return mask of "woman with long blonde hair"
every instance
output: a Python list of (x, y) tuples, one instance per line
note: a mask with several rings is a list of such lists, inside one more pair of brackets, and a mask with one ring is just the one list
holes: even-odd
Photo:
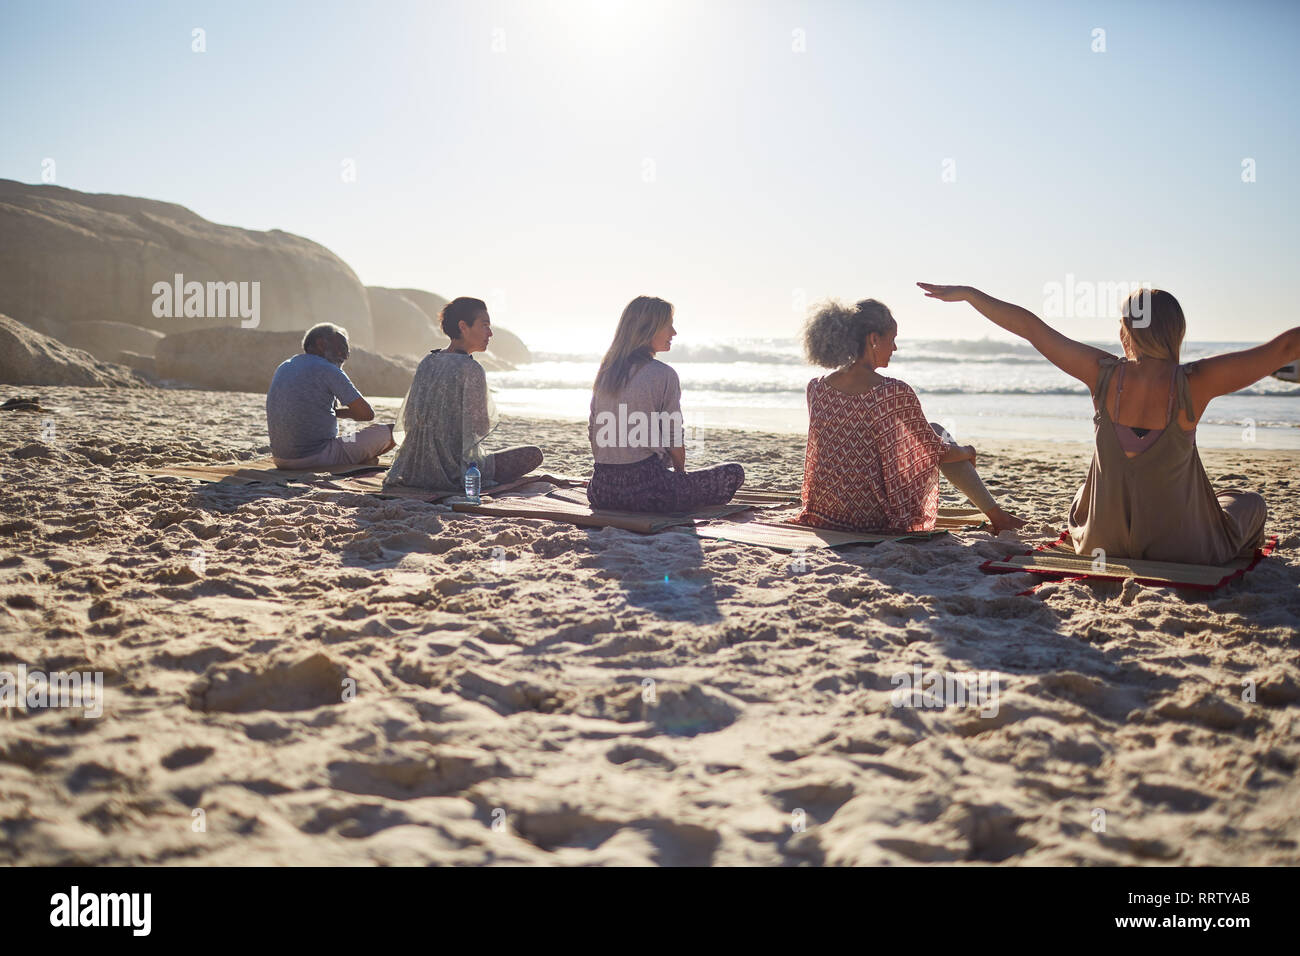
[(674, 308), (669, 302), (657, 297), (639, 296), (627, 304), (595, 380), (589, 418), (589, 437), (595, 464), (587, 495), (594, 508), (647, 512), (684, 512), (728, 502), (744, 481), (743, 467), (732, 462), (693, 472), (686, 472), (680, 384), (676, 371), (654, 357), (672, 348)]

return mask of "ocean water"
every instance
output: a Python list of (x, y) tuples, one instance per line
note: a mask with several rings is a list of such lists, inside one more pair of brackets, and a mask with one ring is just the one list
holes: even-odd
[[(960, 441), (1023, 439), (1090, 442), (1093, 438), (1091, 401), (1084, 386), (1055, 368), (1025, 344), (989, 341), (901, 340), (885, 374), (905, 381), (915, 389), (929, 418), (945, 425)], [(824, 372), (806, 364), (796, 339), (734, 339), (725, 341), (675, 344), (670, 352), (657, 356), (677, 369), (683, 390), (683, 414), (687, 427), (723, 427), (805, 434), (807, 426), (805, 390), (808, 381)], [(1300, 385), (1271, 378), (1211, 402), (1198, 429), (1198, 443), (1205, 447), (1300, 449)], [(530, 364), (513, 371), (489, 373), (497, 404), (503, 413), (586, 421), (599, 353), (542, 353)], [(1257, 343), (1186, 343), (1182, 354), (1185, 361), (1246, 347)], [(1118, 354), (1118, 344), (1096, 344)]]

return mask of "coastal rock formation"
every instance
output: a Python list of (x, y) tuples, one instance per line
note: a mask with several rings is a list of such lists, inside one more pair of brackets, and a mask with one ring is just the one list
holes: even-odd
[[(159, 343), (155, 355), (157, 374), (163, 380), (231, 391), (266, 392), (277, 365), (301, 351), (302, 332), (270, 332), (248, 329), (217, 328), (170, 334)], [(368, 397), (405, 395), (417, 365), (417, 357), (380, 355), (358, 347), (354, 343), (343, 369), (362, 393)]]
[(374, 350), (382, 354), (415, 356), (445, 345), (447, 340), (428, 315), (406, 296), (395, 290), (378, 287), (366, 287), (374, 332)]
[[(509, 367), (532, 362), (533, 358), (527, 346), (518, 336), (504, 328), (494, 325), (493, 337), (485, 356), (497, 359), (501, 363), (498, 367)], [(441, 310), (449, 301), (441, 296), (418, 289), (403, 288), (388, 290), (400, 294), (416, 305), (428, 315), (435, 329), (437, 342), (429, 348), (444, 348), (448, 341), (441, 331), (439, 316)], [(492, 371), (494, 365), (484, 360), (485, 367)], [(479, 358), (482, 362), (486, 357), (480, 354)]]
[[(0, 311), (34, 325), (49, 317), (65, 324), (110, 320), (168, 333), (216, 327), (239, 327), (247, 320), (223, 301), (232, 293), (245, 292), (249, 313), (256, 304), (256, 325), (244, 326), (265, 331), (304, 330), (317, 322), (330, 321), (347, 328), (354, 344), (367, 349), (374, 343), (365, 288), (344, 262), (318, 243), (278, 230), (263, 232), (212, 223), (180, 205), (128, 196), (84, 193), (60, 187), (0, 180)], [(174, 285), (177, 274), (186, 282), (203, 283), (205, 317), (185, 314), (184, 302), (162, 302), (154, 284)]]
[(157, 346), (164, 336), (161, 332), (126, 323), (110, 321), (62, 322), (50, 322), (41, 331), (67, 345), (88, 352), (101, 360), (125, 363), (119, 358), (121, 353), (128, 352), (144, 356), (153, 356)]
[(518, 336), (506, 329), (498, 326), (494, 326), (492, 338), (487, 353), (514, 365), (526, 364), (534, 360), (526, 344)]
[(72, 348), (0, 313), (0, 383), (14, 385), (117, 386), (140, 386), (146, 384), (132, 370), (123, 366), (99, 360), (86, 352)]
[(409, 288), (395, 288), (387, 290), (401, 295), (413, 303), (424, 312), (441, 335), (440, 322), (439, 317), (442, 309), (451, 301), (439, 295), (422, 290)]
[[(447, 346), (437, 315), (448, 300), (423, 290), (363, 287), (351, 269), (324, 246), (279, 230), (260, 232), (212, 223), (179, 205), (134, 197), (83, 193), (59, 187), (0, 180), (0, 310), (44, 335), (108, 361), (152, 372), (149, 362), (164, 334), (234, 331), (236, 336), (217, 336), (210, 341), (231, 344), (237, 357), (251, 340), (246, 333), (301, 332), (322, 321), (347, 328), (356, 359), (359, 351), (394, 356), (394, 363), (373, 369), (388, 390), (401, 375), (396, 370), (415, 364), (431, 349)], [(189, 383), (242, 390), (260, 375), (267, 358), (241, 369), (230, 355), (212, 357), (234, 376), (229, 382), (214, 381), (211, 363), (186, 375), (176, 374), (188, 359), (175, 351), (157, 366), (158, 375)], [(503, 370), (533, 360), (526, 346), (515, 334), (497, 326), (490, 349), (477, 358), (487, 370)]]
[(127, 350), (117, 352), (115, 359), (116, 363), (127, 366), (138, 373), (151, 383), (157, 383), (159, 379), (156, 362), (153, 354), (145, 355)]

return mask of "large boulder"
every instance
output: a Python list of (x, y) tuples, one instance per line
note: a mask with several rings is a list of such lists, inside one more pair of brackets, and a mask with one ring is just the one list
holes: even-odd
[[(59, 187), (0, 180), (0, 311), (34, 324), (51, 316), (68, 323), (108, 320), (168, 333), (216, 327), (238, 327), (246, 320), (229, 307), (225, 318), (215, 316), (223, 296), (241, 288), (217, 284), (245, 283), (246, 303), (252, 305), (253, 282), (257, 282), (257, 330), (304, 330), (317, 322), (330, 321), (347, 328), (354, 344), (366, 349), (374, 343), (366, 291), (350, 268), (324, 246), (279, 230), (264, 232), (214, 224), (179, 205), (134, 197), (84, 193)], [(185, 302), (199, 303), (183, 288), (182, 302), (166, 302), (159, 283), (173, 288), (178, 273), (185, 283), (202, 283), (205, 317), (183, 315)], [(170, 304), (172, 316), (156, 314)]]
[(423, 310), (397, 291), (380, 287), (366, 287), (374, 332), (374, 351), (391, 355), (421, 356), (431, 349), (445, 345), (447, 339)]
[(131, 369), (99, 360), (87, 352), (72, 348), (0, 313), (0, 383), (14, 385), (85, 386), (118, 386), (137, 387), (146, 384)]
[(116, 362), (132, 369), (148, 381), (155, 384), (159, 382), (156, 361), (153, 355), (143, 355), (129, 351), (120, 351), (116, 357)]
[(494, 325), (492, 338), (486, 352), (514, 365), (531, 363), (533, 358), (527, 346), (517, 335), (502, 327)]
[[(277, 365), (301, 351), (302, 334), (297, 332), (270, 332), (248, 329), (216, 328), (167, 335), (158, 345), (155, 355), (157, 375), (166, 381), (230, 391), (266, 393)], [(366, 397), (403, 397), (408, 389), (421, 355), (412, 357), (380, 355), (353, 345), (343, 370)]]
[(157, 345), (164, 336), (161, 332), (125, 323), (108, 321), (50, 323), (53, 329), (48, 333), (65, 344), (88, 352), (103, 360), (120, 362), (120, 353), (127, 352), (147, 356), (153, 356)]
[[(527, 346), (518, 336), (504, 328), (494, 325), (492, 339), (485, 355), (478, 357), (482, 360), (489, 356), (499, 361), (493, 362), (484, 361), (485, 367), (490, 369), (494, 367), (507, 368), (532, 362), (533, 358)], [(434, 326), (438, 342), (429, 348), (444, 348), (448, 341), (441, 330), (440, 311), (450, 301), (435, 294), (416, 289), (403, 288), (390, 290), (398, 293), (416, 305), (428, 315)]]
[(440, 323), (440, 314), (442, 309), (451, 301), (439, 295), (422, 290), (409, 288), (396, 288), (389, 290), (402, 295), (422, 310), (429, 318), (441, 336)]

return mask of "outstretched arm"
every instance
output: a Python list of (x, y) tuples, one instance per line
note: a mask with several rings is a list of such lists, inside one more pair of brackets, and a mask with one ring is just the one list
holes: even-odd
[(1213, 398), (1239, 390), (1271, 374), (1290, 362), (1300, 357), (1300, 326), (1282, 333), (1267, 343), (1253, 348), (1212, 357), (1193, 363), (1188, 370), (1188, 381), (1197, 418)]
[(966, 301), (1000, 327), (1025, 339), (1047, 359), (1067, 374), (1083, 382), (1088, 386), (1090, 392), (1094, 391), (1099, 373), (1099, 361), (1115, 357), (1100, 349), (1071, 339), (1051, 327), (1033, 313), (1023, 308), (994, 298), (972, 287), (935, 285), (926, 283), (917, 283), (927, 296), (949, 302)]

